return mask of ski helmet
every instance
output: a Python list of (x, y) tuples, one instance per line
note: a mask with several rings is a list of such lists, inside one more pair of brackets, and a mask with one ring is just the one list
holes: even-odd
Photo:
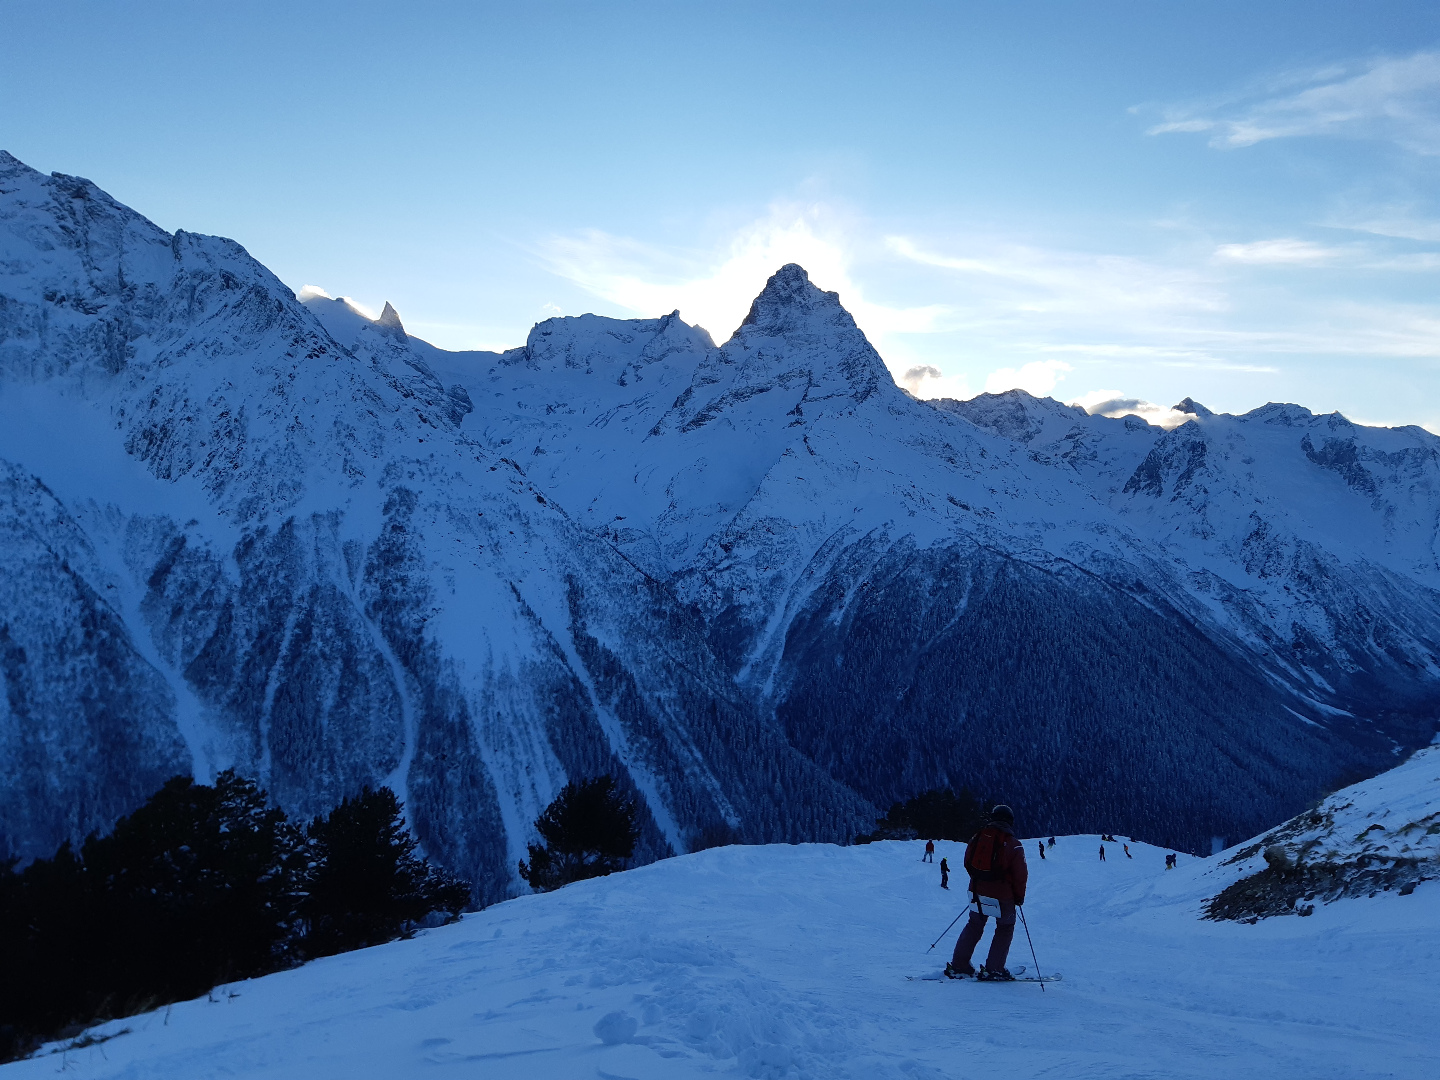
[(991, 818), (996, 821), (1002, 822), (1008, 824), (1014, 824), (1014, 812), (1008, 805), (1002, 804), (998, 804), (991, 810)]

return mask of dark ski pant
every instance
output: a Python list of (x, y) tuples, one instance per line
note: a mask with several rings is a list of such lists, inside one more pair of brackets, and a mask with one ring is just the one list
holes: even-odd
[[(1016, 909), (1013, 901), (1002, 898), (999, 902), (1001, 910), (985, 965), (995, 970), (1004, 969), (1014, 933), (1016, 920)], [(987, 919), (985, 915), (972, 911), (957, 941), (952, 958), (952, 965), (960, 971), (971, 966), (971, 957), (983, 934)]]

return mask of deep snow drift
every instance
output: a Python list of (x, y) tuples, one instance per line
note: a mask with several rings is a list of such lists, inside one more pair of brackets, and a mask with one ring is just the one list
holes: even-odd
[[(1178, 870), (1165, 871), (1164, 850), (1131, 841), (1131, 860), (1115, 842), (1099, 862), (1099, 836), (1063, 836), (1042, 862), (1028, 840), (1031, 881), (1027, 915), (1042, 970), (1063, 972), (1063, 982), (1040, 987), (906, 980), (938, 973), (956, 934), (927, 956), (926, 947), (960, 909), (964, 893), (940, 891), (936, 866), (920, 862), (922, 843), (889, 842), (849, 848), (816, 845), (714, 848), (545, 895), (514, 899), (412, 940), (323, 960), (297, 970), (223, 988), (203, 999), (105, 1025), (92, 1034), (130, 1031), (91, 1048), (38, 1057), (0, 1069), (6, 1080), (64, 1074), (82, 1078), (396, 1079), (423, 1076), (575, 1080), (588, 1077), (643, 1080), (710, 1075), (914, 1080), (978, 1076), (1342, 1080), (1434, 1077), (1440, 1069), (1440, 998), (1432, 986), (1440, 955), (1440, 881), (1425, 881), (1408, 896), (1386, 893), (1319, 905), (1315, 913), (1246, 923), (1200, 921), (1200, 904), (1246, 870), (1234, 861), (1181, 857)], [(1413, 758), (1409, 769), (1343, 794), (1361, 817), (1382, 818), (1391, 803), (1440, 809), (1440, 749)], [(1010, 962), (1032, 964), (1022, 931)], [(937, 853), (958, 864), (962, 848), (945, 842)]]

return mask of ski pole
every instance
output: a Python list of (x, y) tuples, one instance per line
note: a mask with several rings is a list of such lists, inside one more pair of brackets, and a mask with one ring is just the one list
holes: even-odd
[(934, 949), (937, 944), (944, 938), (962, 915), (966, 914), (969, 909), (968, 907), (955, 917), (945, 930), (927, 950), (927, 954)]
[[(1027, 938), (1031, 950), (1037, 978), (1042, 978), (1035, 953), (1033, 943), (1023, 911), (1023, 907), (1017, 907)], [(1045, 985), (1042, 980), (1040, 984), (1043, 993), (1045, 989)]]

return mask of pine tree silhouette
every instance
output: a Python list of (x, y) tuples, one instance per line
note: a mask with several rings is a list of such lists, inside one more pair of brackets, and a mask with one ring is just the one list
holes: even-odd
[(101, 1021), (202, 994), (219, 983), (276, 971), (307, 958), (402, 937), (434, 911), (455, 917), (470, 902), (470, 886), (424, 862), (405, 828), (398, 801), (389, 789), (367, 790), (316, 821), (302, 834), (252, 781), (226, 770), (210, 786), (177, 776), (105, 836), (91, 835), (77, 852), (67, 841), (51, 859), (38, 859), (17, 873), (14, 860), (0, 863), (0, 1063), (27, 1054), (41, 1042)]
[(568, 783), (535, 823), (545, 845), (528, 844), (529, 862), (521, 860), (519, 867), (520, 876), (537, 891), (549, 891), (578, 880), (607, 875), (623, 868), (633, 853), (638, 834), (635, 807), (617, 791), (614, 776), (603, 775), (589, 780)]
[(305, 956), (320, 956), (382, 943), (407, 934), (432, 912), (445, 911), (452, 920), (470, 903), (469, 885), (432, 866), (417, 854), (417, 842), (405, 828), (400, 802), (389, 787), (365, 788), (360, 795), (345, 800), (328, 815), (316, 819), (307, 830), (308, 854), (312, 864), (306, 896), (299, 907), (306, 924), (303, 947)]
[(982, 801), (967, 787), (962, 787), (958, 793), (947, 789), (930, 789), (902, 803), (896, 802), (877, 823), (873, 833), (856, 837), (857, 842), (893, 839), (927, 839), (966, 842), (985, 824), (986, 816)]
[(298, 835), (255, 783), (226, 770), (210, 787), (183, 776), (171, 779), (146, 804), (118, 822), (109, 836), (90, 835), (77, 855), (67, 842), (51, 860), (35, 860), (20, 874), (0, 874), (0, 952), (9, 961), (6, 978), (0, 979), (0, 1023), (15, 1033), (11, 1054), (23, 1049), (20, 1033), (43, 1033), (140, 1011), (158, 1004), (198, 996), (218, 983), (285, 967), (299, 880)]

